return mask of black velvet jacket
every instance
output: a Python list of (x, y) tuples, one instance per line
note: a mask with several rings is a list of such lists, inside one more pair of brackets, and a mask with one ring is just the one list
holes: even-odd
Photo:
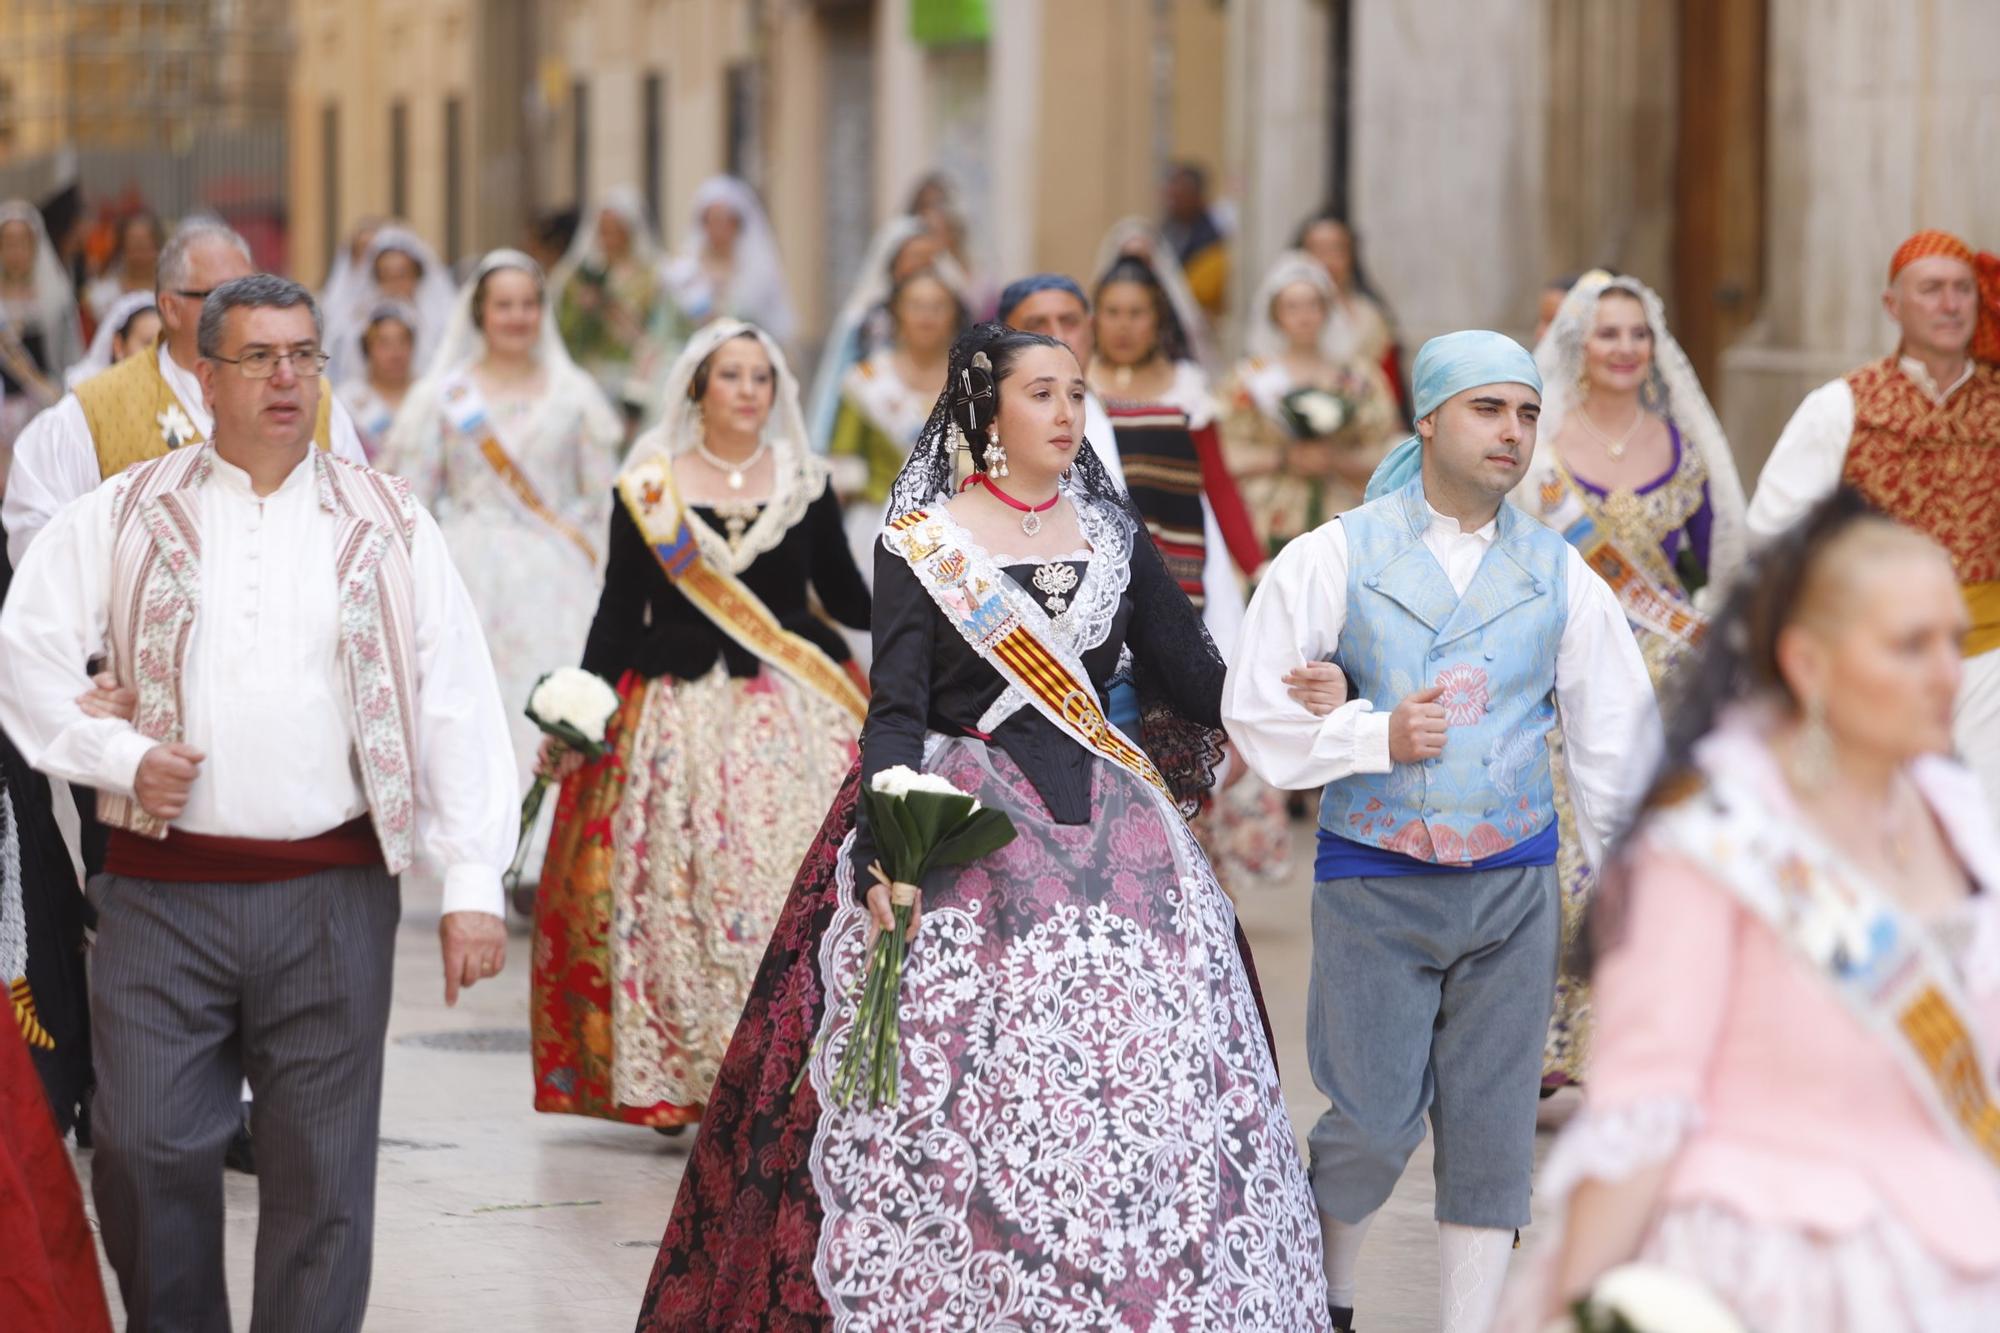
[[(673, 585), (620, 499), (614, 496), (605, 583), (584, 651), (582, 666), (616, 684), (627, 669), (649, 679), (667, 676), (686, 681), (707, 674), (720, 655), (731, 677), (755, 676), (760, 661), (721, 631)], [(803, 517), (738, 576), (785, 628), (821, 647), (834, 661), (845, 662), (851, 655), (843, 637), (810, 609), (809, 589), (832, 618), (857, 630), (869, 627), (871, 597), (854, 563), (830, 486), (811, 503)], [(704, 521), (720, 531), (722, 525), (710, 508), (696, 506)]]
[[(949, 623), (903, 559), (880, 545), (876, 548), (873, 691), (862, 740), (863, 780), (898, 763), (920, 769), (926, 730), (969, 735), (1007, 684), (996, 669), (980, 658)], [(1219, 729), (1224, 665), (1204, 643), (1199, 615), (1168, 573), (1154, 544), (1141, 533), (1132, 542), (1130, 579), (1105, 640), (1081, 655), (1102, 707), (1123, 646), (1129, 641), (1142, 694), (1159, 697), (1189, 720)], [(1071, 824), (1089, 822), (1093, 755), (1030, 706), (1023, 706), (996, 728), (990, 739), (1011, 757), (1038, 791), (1055, 821)], [(1035, 564), (1012, 564), (1005, 571), (1046, 606), (1046, 598), (1031, 585)]]

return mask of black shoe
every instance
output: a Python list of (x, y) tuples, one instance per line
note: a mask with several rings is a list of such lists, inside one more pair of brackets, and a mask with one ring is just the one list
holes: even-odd
[(250, 1123), (250, 1104), (246, 1101), (242, 1106), (242, 1119), (225, 1152), (225, 1165), (227, 1169), (253, 1176), (257, 1173)]
[(94, 1098), (94, 1084), (85, 1090), (79, 1102), (73, 1128), (76, 1146), (81, 1152), (93, 1149), (91, 1118), (91, 1109)]
[(654, 1126), (654, 1132), (664, 1137), (675, 1138), (683, 1136), (689, 1127), (686, 1123), (672, 1125)]
[(1354, 1311), (1352, 1307), (1340, 1307), (1329, 1304), (1329, 1314), (1333, 1325), (1334, 1333), (1355, 1333), (1353, 1323)]

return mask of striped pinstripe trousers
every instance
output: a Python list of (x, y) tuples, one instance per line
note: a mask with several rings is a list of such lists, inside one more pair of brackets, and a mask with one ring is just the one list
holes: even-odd
[(130, 1333), (229, 1333), (230, 1319), (223, 1264), (223, 1156), (240, 1115), (240, 1079), (247, 1076), (255, 1092), (252, 1127), (258, 1158), (259, 1216), (251, 1329), (254, 1333), (348, 1333), (361, 1328), (370, 1276), (383, 1058), (400, 902), (398, 881), (379, 868), (333, 869), (274, 884), (172, 883), (101, 874), (90, 885), (100, 922), (90, 972), (95, 1067), (93, 1191), (107, 1255), (118, 1276)]

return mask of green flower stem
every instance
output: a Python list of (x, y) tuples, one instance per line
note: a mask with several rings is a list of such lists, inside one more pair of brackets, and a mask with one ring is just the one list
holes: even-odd
[(521, 806), (521, 818), (514, 857), (503, 878), (503, 885), (510, 892), (519, 885), (531, 846), (530, 838), (551, 780), (538, 772), (533, 783), (523, 799)]

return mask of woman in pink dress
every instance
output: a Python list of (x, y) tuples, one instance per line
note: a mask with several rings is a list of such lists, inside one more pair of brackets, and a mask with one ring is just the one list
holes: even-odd
[(1560, 1228), (1510, 1294), (1502, 1328), (1539, 1331), (1612, 1268), (1637, 1260), (1699, 1281), (1757, 1333), (1968, 1333), (2000, 1327), (2000, 1115), (1995, 1062), (2000, 1033), (2000, 842), (1972, 776), (1948, 754), (1967, 616), (1943, 550), (1840, 493), (1777, 543), (1716, 623), (1682, 690), (1664, 767), (1602, 892), (1590, 925), (1597, 1024), (1585, 1109), (1553, 1149), (1537, 1194)]

